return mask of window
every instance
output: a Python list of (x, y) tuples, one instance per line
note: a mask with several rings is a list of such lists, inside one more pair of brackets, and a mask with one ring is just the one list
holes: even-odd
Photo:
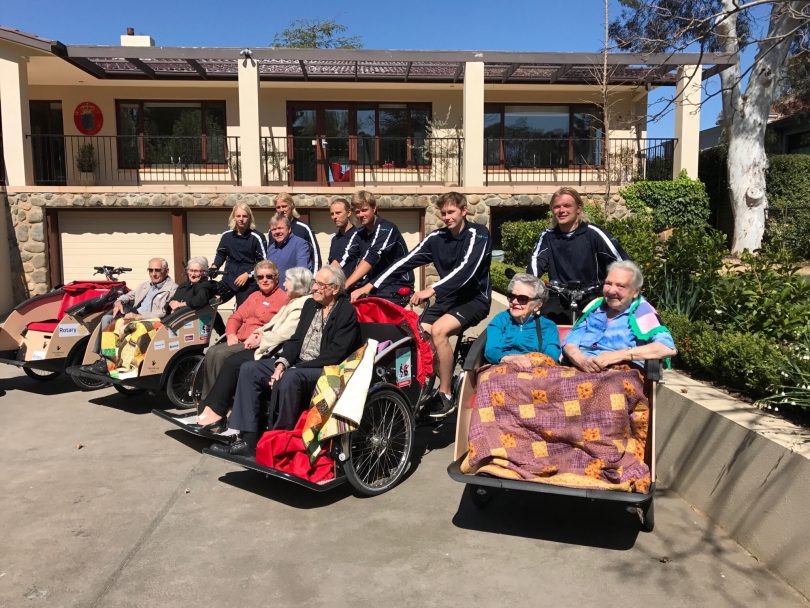
[(602, 165), (604, 138), (600, 112), (595, 106), (486, 104), (484, 119), (485, 161), (488, 165), (500, 165), (513, 168), (542, 168), (567, 167), (573, 165)]
[(225, 133), (225, 103), (220, 101), (187, 102), (157, 101), (120, 101), (117, 105), (117, 121), (119, 149), (119, 165), (123, 168), (135, 168), (142, 165), (176, 164), (181, 165), (224, 164), (226, 160), (227, 144)]

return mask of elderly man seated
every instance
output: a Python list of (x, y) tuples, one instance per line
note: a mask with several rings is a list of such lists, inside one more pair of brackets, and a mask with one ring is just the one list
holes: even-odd
[[(122, 315), (125, 320), (132, 321), (147, 318), (162, 318), (170, 310), (167, 306), (178, 286), (168, 275), (169, 271), (169, 264), (165, 259), (157, 257), (149, 260), (147, 271), (149, 275), (149, 280), (142, 283), (135, 289), (121, 296), (116, 300), (110, 313), (105, 314), (102, 318), (100, 326), (104, 328), (110, 325), (114, 319)], [(83, 367), (89, 371), (106, 373), (107, 369), (106, 362), (102, 359), (95, 363)], [(101, 347), (101, 333), (99, 330), (94, 347), (94, 352), (100, 353)]]
[(647, 493), (652, 480), (646, 457), (650, 418), (649, 402), (640, 365), (642, 360), (663, 358), (676, 354), (672, 335), (660, 323), (654, 309), (640, 294), (643, 278), (640, 269), (631, 261), (618, 261), (609, 266), (603, 289), (604, 296), (589, 305), (564, 341), (563, 354), (575, 367), (560, 366), (552, 358), (540, 353), (530, 353), (531, 367), (509, 361), (483, 370), (479, 376), (468, 436), (468, 452), (461, 466), (463, 472), (526, 480), (567, 487)]

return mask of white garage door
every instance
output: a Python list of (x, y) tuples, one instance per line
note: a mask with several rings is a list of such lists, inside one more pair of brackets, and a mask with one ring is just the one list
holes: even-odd
[[(381, 210), (379, 212), (380, 216), (396, 224), (403, 236), (409, 251), (420, 242), (420, 211), (414, 210)], [(335, 226), (327, 210), (309, 210), (310, 216), (310, 224), (315, 231), (324, 261), (328, 255), (331, 239), (335, 231)], [(421, 273), (416, 270), (415, 274), (417, 290), (421, 289)]]
[(171, 265), (173, 258), (173, 247), (170, 212), (162, 211), (105, 210), (101, 211), (60, 211), (58, 218), (61, 241), (62, 270), (64, 282), (92, 278), (93, 266), (106, 265), (131, 267), (133, 271), (120, 277), (134, 286), (148, 278), (146, 270), (150, 257), (164, 257)]

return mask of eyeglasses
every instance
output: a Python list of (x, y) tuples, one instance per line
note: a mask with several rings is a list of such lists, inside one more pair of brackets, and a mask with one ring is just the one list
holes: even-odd
[(164, 269), (162, 268), (147, 268), (147, 271), (150, 273), (160, 273), (164, 272)]
[(319, 289), (323, 289), (327, 287), (331, 287), (335, 286), (329, 283), (323, 283), (317, 280), (313, 282), (313, 286)]
[(525, 305), (529, 303), (529, 301), (538, 300), (541, 298), (537, 297), (530, 297), (526, 295), (520, 295), (512, 293), (508, 293), (506, 296), (507, 300), (510, 302), (514, 300), (520, 305)]
[(254, 277), (258, 280), (274, 280), (278, 278), (278, 274), (258, 274)]

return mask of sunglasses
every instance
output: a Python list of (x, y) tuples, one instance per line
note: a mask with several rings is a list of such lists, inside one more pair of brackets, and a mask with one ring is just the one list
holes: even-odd
[(150, 273), (161, 273), (165, 270), (162, 268), (147, 268), (147, 271)]
[(509, 302), (513, 301), (517, 301), (518, 305), (524, 305), (528, 304), (531, 300), (538, 300), (541, 298), (535, 297), (530, 297), (526, 295), (518, 295), (513, 293), (509, 293), (505, 295)]
[(254, 277), (258, 280), (274, 280), (278, 278), (278, 274), (258, 274)]

